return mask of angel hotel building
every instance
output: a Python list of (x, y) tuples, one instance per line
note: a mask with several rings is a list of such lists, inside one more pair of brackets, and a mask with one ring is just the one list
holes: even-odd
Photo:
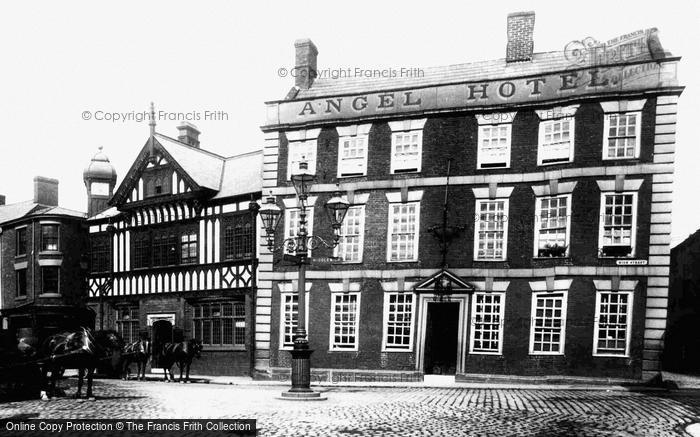
[(313, 377), (323, 379), (364, 378), (420, 380), (429, 374), (464, 380), (475, 374), (518, 375), (558, 375), (636, 379), (653, 377), (657, 372), (666, 327), (671, 205), (677, 100), (683, 90), (675, 78), (679, 59), (663, 49), (654, 28), (591, 47), (562, 37), (560, 52), (534, 53), (534, 12), (508, 15), (506, 58), (425, 69), (423, 74), (382, 78), (317, 78), (319, 49), (309, 40), (296, 40), (295, 84), (286, 97), (266, 103), (267, 119), (264, 130), (262, 196), (272, 195), (283, 212), (276, 243), (298, 232), (299, 211), (290, 176), (305, 161), (317, 178), (309, 196), (309, 233), (333, 239), (322, 207), (338, 187), (350, 205), (337, 249), (314, 248), (306, 275), (306, 309), (297, 307), (297, 268), (284, 263), (282, 254), (260, 246), (258, 286), (255, 302), (254, 366), (257, 377), (283, 378), (288, 374), (297, 311), (306, 310)]

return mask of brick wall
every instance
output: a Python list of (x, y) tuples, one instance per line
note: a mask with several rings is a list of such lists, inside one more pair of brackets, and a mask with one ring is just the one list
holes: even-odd
[[(502, 355), (487, 355), (467, 354), (464, 373), (510, 374), (519, 375), (568, 375), (639, 379), (641, 375), (646, 287), (645, 278), (625, 278), (639, 280), (633, 303), (630, 357), (593, 357), (593, 348), (596, 290), (590, 277), (574, 278), (567, 296), (567, 311), (565, 355), (529, 355), (532, 291), (528, 282), (544, 278), (511, 279), (506, 293)], [(362, 282), (358, 352), (329, 352), (329, 341), (331, 294), (326, 281), (314, 280), (310, 292), (308, 333), (310, 346), (314, 351), (311, 360), (312, 369), (351, 369), (360, 371), (371, 370), (409, 372), (415, 371), (417, 359), (416, 346), (420, 340), (416, 321), (414, 325), (414, 347), (412, 352), (382, 352), (383, 306), (384, 293), (378, 280), (366, 279)], [(289, 351), (279, 349), (280, 339), (279, 313), (280, 309), (280, 292), (273, 292), (273, 320), (271, 334), (271, 367), (288, 368), (291, 364)], [(469, 331), (462, 343), (468, 348)], [(468, 281), (478, 281), (484, 278), (464, 278)]]
[[(534, 110), (519, 110), (513, 120), (510, 169), (499, 169), (477, 170), (477, 153), (478, 125), (475, 113), (451, 113), (447, 115), (429, 116), (423, 131), (422, 171), (417, 174), (390, 175), (391, 130), (385, 121), (374, 121), (369, 134), (369, 152), (367, 176), (337, 179), (338, 137), (336, 129), (332, 127), (323, 128), (317, 140), (317, 183), (353, 182), (371, 180), (386, 180), (407, 178), (445, 176), (447, 159), (452, 158), (452, 176), (460, 176), (503, 173), (508, 174), (537, 172), (564, 169), (624, 165), (653, 162), (654, 146), (656, 98), (648, 98), (643, 108), (640, 153), (639, 160), (602, 160), (604, 115), (600, 103), (581, 103), (574, 118), (576, 124), (574, 162), (544, 166), (537, 166), (538, 125), (540, 120)], [(288, 142), (282, 132), (279, 143), (278, 186), (291, 186), (287, 172)]]

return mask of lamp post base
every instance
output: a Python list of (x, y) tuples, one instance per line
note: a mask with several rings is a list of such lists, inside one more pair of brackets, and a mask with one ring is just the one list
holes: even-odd
[(295, 348), (290, 351), (292, 357), (291, 374), (291, 378), (292, 386), (290, 390), (283, 392), (278, 399), (306, 401), (325, 400), (328, 398), (321, 395), (321, 393), (313, 391), (310, 387), (310, 356), (314, 351), (308, 348), (308, 344), (304, 342), (295, 342)]
[(318, 392), (311, 391), (307, 392), (294, 392), (290, 391), (282, 392), (280, 396), (276, 398), (281, 400), (304, 401), (323, 401), (329, 399), (325, 396)]

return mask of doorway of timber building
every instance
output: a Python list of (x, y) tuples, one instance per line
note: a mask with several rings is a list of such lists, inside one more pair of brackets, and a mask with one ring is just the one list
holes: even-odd
[(152, 347), (151, 368), (161, 368), (160, 358), (164, 343), (169, 343), (174, 341), (173, 334), (173, 324), (166, 320), (158, 320), (152, 323)]
[(458, 349), (459, 314), (460, 304), (456, 302), (428, 302), (427, 309), (427, 315), (425, 327), (424, 374), (429, 375), (455, 375), (457, 367)]

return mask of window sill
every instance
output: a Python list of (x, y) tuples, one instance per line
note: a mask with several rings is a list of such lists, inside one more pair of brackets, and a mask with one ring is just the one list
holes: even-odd
[(540, 257), (536, 256), (531, 259), (540, 261), (545, 260), (569, 260), (572, 258), (569, 256), (560, 256), (554, 257), (556, 256), (546, 257)]
[(503, 356), (502, 352), (480, 352), (470, 351), (469, 354), (472, 355), (477, 355), (494, 356), (498, 356), (503, 357)]
[(15, 261), (19, 260), (22, 261), (27, 259), (27, 253), (20, 255), (15, 255)]
[(27, 296), (25, 295), (23, 296), (17, 296), (13, 299), (16, 301), (25, 301), (27, 300)]
[(62, 255), (62, 252), (58, 250), (43, 250), (38, 253), (39, 256), (51, 255), (53, 256)]
[(339, 261), (331, 263), (333, 265), (353, 265), (362, 264), (362, 260), (358, 260), (356, 261)]
[(620, 358), (627, 359), (631, 357), (627, 354), (621, 355), (623, 354), (601, 354), (593, 353), (593, 357), (598, 358)]
[(566, 161), (548, 162), (546, 163), (540, 162), (536, 165), (541, 166), (545, 166), (543, 167), (558, 165), (566, 164), (570, 164), (574, 162), (573, 160), (568, 160)]
[(613, 256), (600, 255), (599, 254), (598, 259), (606, 259), (610, 260), (621, 259), (639, 259), (632, 254), (633, 255)]
[(358, 352), (358, 348), (355, 348), (351, 349), (329, 349), (328, 352), (330, 353), (334, 353), (353, 352)]
[(397, 263), (412, 263), (420, 261), (417, 259), (414, 259), (410, 260), (388, 260), (385, 262), (394, 264)]
[(634, 156), (636, 157), (603, 157), (602, 160), (605, 161), (640, 161), (640, 157), (638, 156)]
[(352, 178), (363, 177), (367, 176), (367, 173), (358, 173), (354, 174), (339, 174), (338, 173), (337, 178), (341, 179), (346, 178)]
[(235, 351), (245, 352), (247, 350), (245, 347), (241, 346), (230, 346), (212, 345), (202, 344), (203, 350), (203, 352), (214, 351), (214, 352)]
[(60, 293), (42, 293), (38, 295), (38, 297), (43, 298), (51, 298), (62, 297), (62, 294)]
[(507, 261), (507, 258), (499, 259), (480, 259), (476, 258), (472, 261), (475, 262), (495, 263), (502, 263)]
[(380, 351), (383, 353), (411, 353), (413, 352), (413, 348), (407, 349), (388, 349), (384, 348)]
[(483, 167), (479, 165), (477, 167), (477, 170), (483, 170), (485, 171), (503, 169), (510, 169), (510, 165), (498, 166)]
[(563, 356), (566, 355), (562, 352), (549, 353), (543, 352), (529, 352), (529, 356), (533, 357), (544, 356)]

